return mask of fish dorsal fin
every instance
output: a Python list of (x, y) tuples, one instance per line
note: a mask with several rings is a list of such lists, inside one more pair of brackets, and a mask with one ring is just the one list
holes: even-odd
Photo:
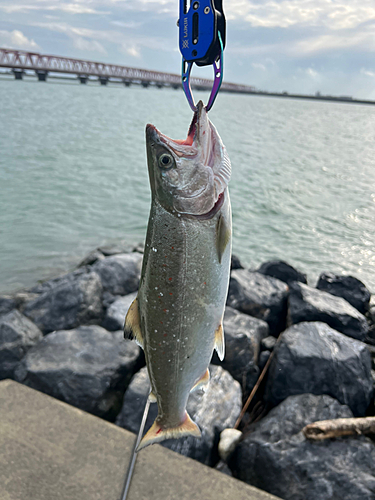
[(224, 332), (223, 327), (221, 322), (219, 326), (216, 330), (215, 333), (215, 346), (214, 346), (217, 352), (218, 356), (221, 362), (224, 358), (225, 354), (225, 349)]
[(194, 392), (197, 390), (201, 389), (205, 390), (208, 386), (209, 384), (210, 376), (209, 369), (207, 369), (201, 378), (195, 383), (190, 392)]
[(226, 247), (230, 241), (231, 235), (231, 231), (230, 227), (227, 223), (223, 214), (220, 214), (217, 221), (216, 230), (216, 247), (219, 263), (221, 263), (222, 257), (224, 253)]
[(144, 345), (143, 343), (143, 339), (141, 330), (140, 319), (138, 301), (137, 297), (132, 303), (128, 311), (125, 319), (124, 334), (125, 339), (135, 340), (136, 343), (143, 349)]

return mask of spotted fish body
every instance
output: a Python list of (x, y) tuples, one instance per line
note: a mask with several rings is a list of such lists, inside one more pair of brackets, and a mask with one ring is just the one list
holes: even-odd
[(223, 145), (214, 127), (209, 121), (203, 104), (199, 103), (186, 141), (173, 141), (159, 132), (151, 125), (146, 128), (146, 138), (152, 199), (139, 292), (128, 313), (125, 324), (125, 337), (134, 338), (144, 349), (151, 386), (150, 398), (158, 403), (158, 415), (153, 425), (141, 442), (139, 448), (173, 437), (180, 437), (188, 435), (200, 436), (199, 428), (190, 418), (186, 411), (187, 400), (192, 389), (205, 386), (209, 380), (208, 367), (215, 347), (220, 357), (224, 357), (224, 343), (222, 323), (229, 279), (231, 247), (231, 211), (227, 185), (230, 175), (230, 163)]

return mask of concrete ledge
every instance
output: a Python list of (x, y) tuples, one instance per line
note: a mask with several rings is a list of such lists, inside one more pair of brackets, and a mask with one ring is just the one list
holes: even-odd
[[(11, 380), (0, 381), (0, 500), (118, 500), (121, 494), (124, 478), (135, 437), (130, 433), (100, 419)], [(129, 495), (129, 500), (192, 500), (200, 498), (207, 500), (277, 500), (275, 497), (218, 472), (190, 459), (183, 457), (160, 446), (155, 445), (140, 452)]]

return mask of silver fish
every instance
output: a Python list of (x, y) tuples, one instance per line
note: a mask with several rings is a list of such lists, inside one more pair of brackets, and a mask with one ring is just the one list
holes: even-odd
[(231, 176), (231, 165), (224, 146), (214, 126), (208, 119), (206, 110), (200, 101), (195, 112), (186, 141), (175, 141), (164, 135), (151, 125), (146, 126), (147, 157), (152, 198), (141, 277), (138, 295), (128, 311), (125, 323), (125, 338), (133, 338), (144, 350), (151, 386), (150, 400), (158, 403), (158, 416), (150, 429), (143, 438), (138, 449), (166, 439), (183, 437), (187, 435), (200, 436), (200, 430), (185, 411), (190, 391), (200, 388), (204, 388), (209, 381), (208, 367), (215, 347), (220, 358), (224, 358), (224, 336), (222, 323), (229, 280), (231, 249), (231, 209), (227, 186)]

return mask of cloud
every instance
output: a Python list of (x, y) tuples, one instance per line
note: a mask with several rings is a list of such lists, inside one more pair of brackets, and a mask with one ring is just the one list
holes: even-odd
[(295, 55), (302, 54), (306, 55), (321, 52), (326, 52), (334, 50), (357, 49), (367, 52), (375, 52), (375, 30), (371, 25), (369, 28), (354, 32), (334, 33), (311, 37), (296, 41), (290, 48), (290, 53)]
[(266, 66), (264, 64), (258, 63), (252, 63), (252, 67), (255, 69), (259, 69), (263, 71), (266, 71)]
[(107, 52), (103, 46), (98, 41), (94, 40), (89, 40), (79, 37), (77, 37), (73, 39), (73, 44), (77, 49), (85, 51), (89, 51), (96, 52), (102, 54), (107, 54)]
[(318, 79), (317, 78), (319, 75), (317, 71), (316, 71), (312, 68), (307, 68), (305, 71), (305, 73), (309, 76), (314, 79)]
[(375, 78), (375, 72), (373, 71), (368, 70), (364, 68), (361, 68), (360, 73), (366, 76), (373, 78)]
[[(111, 29), (105, 30), (97, 30), (88, 28), (72, 26), (66, 23), (58, 22), (36, 22), (31, 24), (34, 26), (44, 28), (56, 32), (63, 33), (74, 40), (78, 37), (84, 39), (93, 43), (93, 41), (100, 41), (107, 44), (114, 44), (118, 46), (120, 52), (125, 53), (134, 57), (140, 57), (142, 48), (146, 48), (166, 52), (174, 51), (175, 45), (171, 46), (170, 40), (162, 36), (142, 35), (131, 33), (127, 31), (116, 31)], [(85, 45), (81, 42), (79, 42), (81, 47)], [(75, 46), (79, 48), (75, 41)], [(102, 50), (105, 50), (102, 45)]]
[(9, 14), (12, 13), (26, 13), (32, 11), (58, 11), (65, 12), (71, 14), (110, 14), (110, 11), (101, 11), (82, 5), (78, 3), (67, 3), (59, 2), (59, 5), (46, 5), (46, 2), (40, 5), (30, 4), (23, 4), (17, 5), (14, 4), (0, 5), (0, 9), (4, 11)]
[(18, 30), (14, 30), (10, 32), (8, 31), (0, 30), (0, 46), (7, 48), (11, 48), (27, 50), (40, 50), (40, 48), (36, 42), (32, 39), (28, 39), (22, 32)]
[(327, 27), (334, 30), (356, 28), (361, 24), (375, 19), (375, 6), (373, 0), (338, 0), (334, 2), (330, 0), (284, 0), (280, 1), (272, 0), (267, 0), (261, 3), (254, 3), (248, 0), (228, 0), (225, 7), (226, 14), (228, 20), (236, 20), (243, 19), (254, 27), (274, 28), (277, 27), (285, 28), (298, 25), (305, 26), (316, 26)]

